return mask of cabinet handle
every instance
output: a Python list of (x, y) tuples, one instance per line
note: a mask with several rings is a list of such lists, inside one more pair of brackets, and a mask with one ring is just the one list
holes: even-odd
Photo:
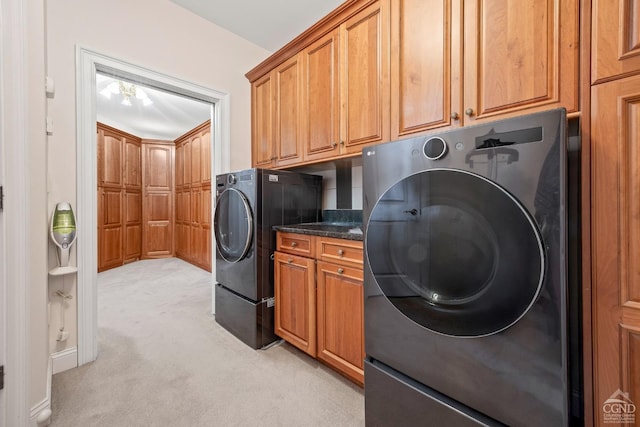
[(458, 120), (459, 118), (459, 114), (456, 112), (452, 112), (450, 117), (451, 117), (452, 120)]
[(474, 115), (474, 110), (472, 108), (468, 108), (465, 110), (465, 114), (470, 117)]
[(344, 269), (340, 268), (338, 268), (337, 272), (338, 274), (342, 274), (344, 273)]
[(342, 257), (344, 254), (344, 250), (340, 249), (337, 251), (338, 255)]
[(298, 243), (294, 241), (294, 242), (291, 243), (291, 247), (295, 248), (296, 246), (297, 248)]
[(289, 258), (287, 261), (288, 264), (292, 264), (293, 263), (293, 259)]

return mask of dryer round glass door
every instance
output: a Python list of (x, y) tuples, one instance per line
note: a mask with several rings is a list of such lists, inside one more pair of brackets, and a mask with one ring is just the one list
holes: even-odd
[(214, 218), (214, 224), (216, 243), (217, 249), (220, 255), (225, 261), (233, 263), (240, 261), (246, 256), (250, 248), (253, 235), (253, 219), (251, 210), (248, 202), (245, 196), (239, 191), (233, 188), (228, 188), (221, 193), (217, 201)]
[(432, 331), (451, 336), (481, 336), (493, 334), (511, 326), (523, 316), (535, 301), (541, 289), (545, 270), (544, 248), (540, 233), (533, 219), (520, 202), (498, 184), (476, 174), (452, 169), (431, 169), (407, 177), (386, 191), (373, 207), (366, 228), (365, 250), (375, 281), (389, 301), (408, 318)]

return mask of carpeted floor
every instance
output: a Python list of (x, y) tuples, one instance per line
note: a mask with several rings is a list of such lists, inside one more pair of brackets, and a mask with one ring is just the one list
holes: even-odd
[(363, 390), (313, 359), (285, 343), (260, 351), (249, 348), (216, 323), (211, 313), (211, 274), (180, 260), (173, 258), (141, 261), (98, 274), (98, 360), (81, 367), (54, 375), (52, 386), (52, 412), (51, 425), (55, 427), (90, 426), (358, 426), (364, 425), (364, 395)]

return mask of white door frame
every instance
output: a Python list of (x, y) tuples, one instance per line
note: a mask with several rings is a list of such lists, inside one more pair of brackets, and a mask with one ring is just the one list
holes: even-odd
[[(76, 248), (78, 270), (77, 285), (78, 333), (78, 366), (97, 359), (97, 160), (96, 121), (96, 71), (102, 71), (143, 84), (187, 96), (214, 104), (212, 123), (212, 175), (228, 171), (230, 167), (230, 95), (225, 93), (192, 83), (117, 59), (80, 46), (76, 46), (76, 55), (77, 133), (76, 138), (77, 188), (77, 213), (78, 233)], [(212, 277), (212, 290), (215, 282)], [(212, 199), (216, 196), (212, 190)]]
[[(28, 102), (27, 95), (30, 91), (27, 80), (27, 38), (26, 33), (28, 14), (24, 3), (13, 0), (1, 0), (0, 5), (0, 68), (0, 148), (2, 152), (2, 170), (5, 189), (4, 211), (0, 218), (4, 227), (4, 235), (0, 238), (2, 266), (7, 268), (0, 269), (0, 309), (3, 319), (0, 323), (0, 339), (5, 347), (0, 346), (0, 362), (5, 363), (5, 388), (0, 393), (0, 426), (26, 425), (29, 419), (30, 407), (29, 401), (30, 379), (28, 366), (29, 354), (29, 313), (28, 294), (30, 282), (28, 263), (29, 251), (28, 197), (31, 192), (29, 187), (28, 146)], [(7, 250), (6, 242), (11, 242), (11, 250)]]

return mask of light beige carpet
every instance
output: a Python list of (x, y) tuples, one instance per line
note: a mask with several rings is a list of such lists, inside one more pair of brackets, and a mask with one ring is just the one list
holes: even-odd
[(141, 261), (98, 274), (98, 359), (90, 364), (54, 375), (52, 386), (52, 427), (91, 426), (364, 426), (364, 390), (286, 343), (264, 350), (256, 351), (245, 345), (216, 323), (211, 313), (211, 274), (180, 260), (174, 258)]

